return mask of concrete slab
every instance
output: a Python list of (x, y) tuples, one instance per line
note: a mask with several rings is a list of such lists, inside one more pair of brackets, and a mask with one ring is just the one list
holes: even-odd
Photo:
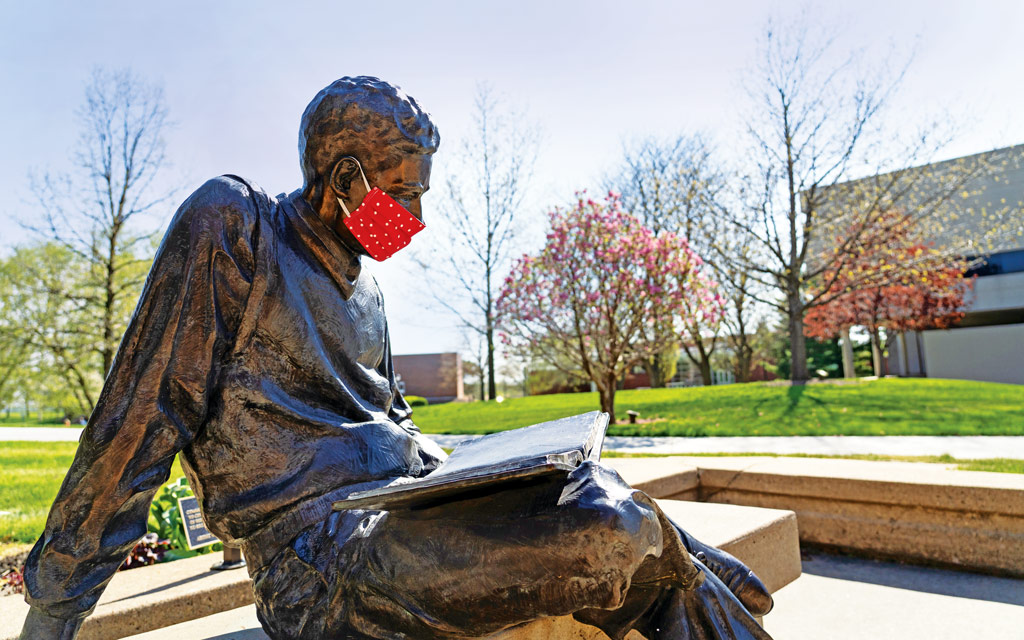
[(129, 640), (268, 640), (268, 636), (263, 631), (257, 617), (255, 605), (248, 605), (199, 619), (173, 625), (165, 628), (129, 636)]
[(815, 555), (804, 560), (804, 573), (800, 578), (775, 594), (775, 608), (765, 620), (765, 629), (778, 640), (828, 638), (832, 640), (861, 640), (865, 638), (927, 638), (931, 640), (960, 640), (967, 638), (1024, 639), (1024, 581), (859, 559)]
[(749, 507), (738, 508), (733, 505), (667, 500), (656, 500), (669, 517), (699, 540), (728, 552), (740, 559), (755, 572), (773, 593), (801, 576), (801, 563), (796, 515), (790, 511)]
[[(245, 570), (211, 571), (210, 566), (220, 559), (220, 554), (210, 554), (173, 562), (117, 573), (103, 594), (93, 614), (85, 619), (78, 640), (105, 640), (119, 638), (232, 609), (253, 602), (250, 580)], [(0, 640), (15, 640), (30, 609), (21, 596), (0, 597)]]
[(877, 555), (1024, 577), (1024, 475), (950, 470), (946, 465), (795, 458), (684, 458), (674, 458), (682, 471), (698, 465), (698, 499), (711, 502), (794, 510), (798, 517), (801, 542)]
[(616, 470), (629, 485), (645, 492), (652, 497), (677, 500), (697, 500), (700, 481), (697, 463), (687, 463), (676, 457), (656, 458), (609, 458), (602, 462)]

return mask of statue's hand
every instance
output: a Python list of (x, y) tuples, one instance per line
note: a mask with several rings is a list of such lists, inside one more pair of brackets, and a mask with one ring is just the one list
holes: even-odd
[(418, 432), (415, 436), (416, 443), (419, 450), (419, 455), (423, 465), (422, 476), (436, 469), (447, 458), (447, 454), (432, 439)]
[(50, 616), (33, 606), (29, 612), (22, 629), (20, 640), (74, 640), (82, 623), (82, 619), (66, 619)]
[(415, 452), (409, 451), (410, 454), (417, 456), (417, 459), (411, 461), (410, 467), (414, 469), (410, 474), (417, 477), (421, 477), (434, 470), (447, 458), (447, 454), (433, 440), (422, 434), (411, 420), (407, 419), (397, 425), (412, 438), (412, 442)]

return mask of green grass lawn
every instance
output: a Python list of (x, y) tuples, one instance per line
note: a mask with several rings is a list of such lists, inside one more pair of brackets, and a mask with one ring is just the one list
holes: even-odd
[[(885, 379), (846, 384), (811, 384), (803, 386), (744, 384), (693, 388), (620, 391), (616, 396), (616, 412), (620, 423), (611, 427), (610, 435), (667, 436), (901, 435), (1024, 435), (1024, 386), (980, 382), (931, 379)], [(454, 403), (415, 408), (413, 419), (427, 433), (484, 434), (599, 409), (597, 393), (579, 393), (509, 399), (500, 404), (493, 402)], [(627, 410), (637, 410), (645, 423), (634, 425), (622, 424)]]
[[(0, 447), (0, 542), (34, 542), (43, 529), (49, 508), (73, 459), (78, 444), (74, 442), (1, 442)], [(175, 478), (184, 475), (176, 458), (170, 477)]]
[[(613, 435), (743, 436), (753, 435), (1024, 435), (1024, 387), (989, 383), (920, 379), (891, 379), (839, 385), (819, 384), (797, 387), (756, 384), (700, 388), (624, 391), (617, 394), (616, 410), (624, 419), (626, 410), (635, 409), (650, 423), (612, 426)], [(0, 513), (0, 537), (0, 542), (33, 542), (42, 530), (48, 509), (72, 460), (77, 443), (4, 442), (0, 444)], [(420, 407), (415, 410), (414, 419), (426, 433), (489, 433), (598, 409), (597, 394), (566, 394), (506, 400), (502, 403), (481, 402)], [(966, 469), (993, 471), (1024, 472), (1024, 462), (1012, 460), (957, 461), (945, 456), (920, 461), (957, 463)], [(183, 475), (177, 460), (170, 478)], [(892, 459), (864, 455), (865, 459)]]
[(41, 416), (37, 413), (33, 412), (26, 418), (24, 413), (15, 413), (9, 416), (0, 415), (0, 427), (63, 427), (63, 414), (46, 412)]

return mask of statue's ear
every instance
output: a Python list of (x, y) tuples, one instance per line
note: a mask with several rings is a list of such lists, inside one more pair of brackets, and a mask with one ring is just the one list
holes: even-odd
[(348, 196), (352, 182), (359, 174), (359, 165), (355, 158), (346, 155), (335, 164), (330, 177), (330, 184), (332, 188), (339, 197)]

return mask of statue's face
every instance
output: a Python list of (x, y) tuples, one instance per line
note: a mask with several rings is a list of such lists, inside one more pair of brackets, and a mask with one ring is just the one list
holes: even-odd
[(429, 188), (429, 180), (432, 163), (432, 156), (423, 154), (402, 152), (400, 163), (385, 169), (366, 174), (371, 186), (377, 186), (397, 201), (418, 219), (423, 220), (421, 200), (423, 195)]
[[(429, 179), (433, 156), (412, 152), (398, 151), (388, 148), (388, 157), (384, 160), (369, 156), (363, 169), (370, 187), (377, 187), (393, 198), (412, 215), (422, 221), (423, 215), (421, 200), (423, 195), (429, 188)], [(361, 178), (352, 176), (349, 181), (349, 192), (343, 196), (350, 211), (355, 211), (367, 194)], [(332, 226), (336, 232), (348, 246), (359, 249), (361, 253), (365, 253), (359, 242), (345, 224), (343, 216), (339, 215), (333, 220)]]

